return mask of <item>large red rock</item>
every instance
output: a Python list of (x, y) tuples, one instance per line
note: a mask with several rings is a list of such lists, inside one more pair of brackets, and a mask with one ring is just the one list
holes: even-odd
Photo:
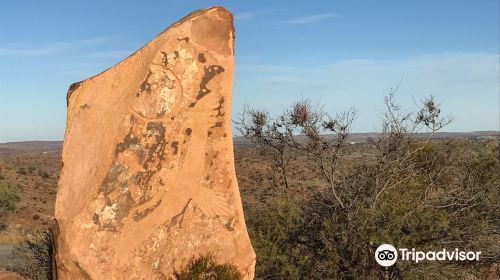
[(253, 279), (255, 255), (246, 229), (238, 186), (235, 178), (232, 138), (230, 126), (230, 111), (234, 56), (234, 33), (232, 16), (225, 8), (216, 7), (194, 12), (171, 26), (138, 51), (111, 68), (89, 79), (72, 85), (68, 92), (67, 124), (62, 155), (63, 165), (59, 181), (55, 213), (58, 229), (56, 240), (56, 259), (58, 279), (169, 279), (174, 270), (182, 270), (191, 259), (202, 255), (213, 254), (220, 262), (235, 263), (246, 279)]

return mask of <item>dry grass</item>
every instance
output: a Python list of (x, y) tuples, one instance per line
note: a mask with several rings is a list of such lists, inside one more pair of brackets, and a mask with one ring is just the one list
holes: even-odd
[[(22, 232), (27, 229), (47, 229), (53, 226), (54, 207), (58, 176), (61, 163), (59, 151), (41, 152), (18, 152), (0, 153), (0, 181), (12, 185), (19, 186), (21, 194), (21, 200), (14, 211), (8, 214), (4, 224), (8, 226), (8, 231), (0, 231), (0, 243), (19, 240), (12, 237), (16, 232)], [(24, 172), (19, 173), (19, 170), (24, 170)]]
[(13, 229), (9, 228), (5, 230), (0, 232), (0, 245), (17, 245), (23, 242), (25, 234), (22, 230), (18, 229)]

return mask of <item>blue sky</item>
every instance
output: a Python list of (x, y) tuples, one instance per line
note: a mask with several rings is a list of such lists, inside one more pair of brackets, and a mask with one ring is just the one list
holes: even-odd
[(421, 100), (427, 95), (434, 94), (446, 113), (452, 114), (455, 120), (446, 131), (499, 130), (499, 39), (499, 0), (407, 1), (361, 0), (329, 1), (115, 1), (50, 1), (0, 0), (0, 142), (35, 140), (61, 140), (64, 134), (66, 115), (65, 93), (71, 83), (85, 79), (115, 64), (142, 46), (172, 23), (193, 10), (222, 4), (235, 14), (236, 40), (236, 68), (234, 87), (233, 115), (238, 114), (245, 104), (278, 113), (288, 104), (303, 97), (321, 101), (331, 111), (341, 111), (353, 106), (358, 110), (358, 117), (353, 128), (355, 132), (375, 131), (379, 128), (383, 97), (389, 88), (399, 86), (397, 98), (408, 111), (414, 107), (414, 100)]

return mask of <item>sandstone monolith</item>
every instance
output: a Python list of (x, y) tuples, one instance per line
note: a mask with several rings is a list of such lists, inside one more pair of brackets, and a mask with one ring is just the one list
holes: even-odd
[(181, 271), (191, 259), (212, 253), (220, 263), (234, 263), (247, 279), (253, 279), (255, 256), (246, 228), (239, 191), (235, 175), (230, 116), (234, 55), (234, 32), (231, 14), (220, 6), (194, 12), (171, 26), (138, 51), (109, 69), (91, 78), (72, 85), (68, 92), (67, 124), (62, 155), (63, 164), (58, 187), (55, 215), (57, 224), (56, 249), (57, 279), (170, 279), (174, 271)]

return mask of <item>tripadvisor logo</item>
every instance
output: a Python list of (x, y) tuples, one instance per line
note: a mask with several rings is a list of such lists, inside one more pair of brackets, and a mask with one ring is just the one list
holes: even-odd
[(451, 251), (444, 249), (437, 251), (430, 251), (424, 252), (415, 250), (415, 248), (409, 249), (405, 248), (401, 248), (398, 250), (393, 246), (389, 244), (382, 244), (375, 250), (375, 259), (379, 265), (386, 267), (394, 265), (398, 259), (402, 261), (412, 261), (416, 263), (424, 260), (433, 261), (478, 261), (481, 253), (480, 251), (461, 251), (457, 248)]
[(397, 261), (398, 257), (398, 253), (396, 249), (392, 245), (386, 244), (381, 244), (377, 249), (375, 253), (375, 258), (378, 264), (385, 267), (392, 266)]

